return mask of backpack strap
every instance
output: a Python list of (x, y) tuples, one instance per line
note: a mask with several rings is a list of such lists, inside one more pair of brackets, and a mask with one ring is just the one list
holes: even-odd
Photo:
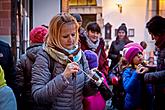
[(55, 60), (44, 50), (43, 49), (45, 55), (46, 54), (48, 57), (49, 65), (48, 63), (49, 70), (51, 74), (51, 77), (53, 77), (53, 73), (55, 64), (54, 65)]
[(50, 73), (53, 73), (54, 68), (55, 64), (54, 63), (54, 59), (49, 55), (48, 54), (49, 58), (49, 69)]

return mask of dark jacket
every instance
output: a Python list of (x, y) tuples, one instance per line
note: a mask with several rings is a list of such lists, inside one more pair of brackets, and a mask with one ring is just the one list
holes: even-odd
[[(104, 74), (107, 78), (108, 72), (108, 67), (107, 54), (106, 56), (104, 45), (105, 47), (105, 43), (103, 39), (104, 38), (100, 38), (100, 42), (98, 47), (97, 48), (94, 52), (99, 56), (98, 59), (99, 59), (99, 63), (98, 70), (102, 72), (103, 74), (104, 72)], [(80, 36), (81, 49), (84, 51), (85, 50), (92, 50), (91, 47), (90, 49), (87, 43), (86, 38), (85, 36)]]
[(122, 41), (118, 40), (119, 41), (116, 40), (114, 41), (112, 41), (112, 43), (110, 47), (110, 49), (108, 53), (108, 58), (112, 60), (111, 62), (110, 69), (111, 70), (119, 61), (121, 56), (120, 51), (122, 51), (125, 45), (133, 41), (127, 40), (129, 41), (125, 40), (127, 41), (121, 40)]
[(4, 71), (6, 81), (8, 86), (12, 88), (16, 96), (17, 92), (16, 79), (15, 75), (16, 77), (15, 66), (13, 61), (13, 57), (10, 46), (8, 46), (10, 45), (2, 41), (0, 41), (0, 64), (2, 67)]
[(18, 101), (19, 103), (19, 109), (22, 110), (34, 110), (33, 107), (34, 107), (34, 103), (31, 95), (31, 77), (32, 65), (35, 61), (37, 54), (37, 52), (43, 47), (40, 45), (36, 45), (28, 47), (25, 54), (21, 55), (21, 56), (16, 65), (16, 81), (19, 88), (19, 93), (20, 93), (19, 97), (20, 96)]
[(155, 98), (154, 103), (154, 110), (165, 110), (165, 48), (161, 49), (158, 52), (157, 66), (157, 70), (156, 72), (146, 73), (144, 77), (144, 81), (147, 83), (149, 83), (153, 84), (154, 88), (154, 94)]

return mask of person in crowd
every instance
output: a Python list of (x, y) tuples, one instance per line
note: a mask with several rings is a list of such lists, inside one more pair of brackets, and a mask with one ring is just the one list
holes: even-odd
[(131, 44), (133, 42), (129, 40), (127, 36), (127, 28), (125, 24), (123, 22), (120, 27), (119, 27), (117, 31), (117, 35), (116, 40), (112, 41), (112, 43), (109, 50), (108, 54), (108, 58), (111, 59), (111, 64), (109, 70), (109, 83), (113, 85), (113, 89), (112, 89), (114, 96), (113, 94), (112, 101), (112, 107), (121, 110), (123, 109), (123, 103), (125, 95), (124, 90), (122, 83), (122, 72), (119, 65), (121, 64), (119, 63), (122, 56), (122, 52), (125, 45), (127, 44)]
[(15, 96), (12, 89), (8, 86), (7, 87), (6, 81), (4, 77), (4, 72), (0, 64), (0, 98), (1, 96), (0, 101), (0, 110), (17, 110), (17, 105), (16, 101)]
[(147, 43), (145, 41), (141, 41), (140, 44), (143, 48), (143, 55), (145, 60), (147, 61), (148, 56), (147, 55), (146, 49), (147, 47)]
[(85, 31), (86, 30), (82, 27), (82, 23), (83, 21), (81, 15), (77, 13), (73, 13), (72, 15), (77, 21), (79, 25), (79, 27), (78, 31), (80, 36), (84, 36), (83, 35)]
[(101, 35), (101, 30), (99, 25), (95, 22), (89, 22), (86, 27), (86, 31), (83, 36), (80, 36), (81, 49), (84, 51), (85, 50), (90, 50), (94, 51), (97, 55), (99, 60), (98, 61), (98, 70), (102, 72), (105, 76), (107, 79), (108, 71), (108, 62), (107, 57), (105, 51), (105, 43), (103, 39), (100, 35)]
[(124, 69), (123, 72), (123, 85), (125, 92), (124, 109), (127, 110), (143, 110), (147, 108), (148, 106), (148, 104), (146, 100), (146, 95), (145, 93), (150, 90), (145, 86), (143, 78), (146, 71), (148, 71), (148, 68), (142, 66), (143, 61), (144, 59), (142, 53), (142, 52), (138, 47), (134, 46), (130, 46), (130, 47), (124, 49), (124, 52), (123, 57), (128, 61), (129, 65), (129, 66)]
[(18, 109), (23, 110), (36, 110), (35, 105), (34, 107), (35, 103), (33, 101), (31, 94), (31, 75), (32, 65), (35, 61), (36, 55), (37, 57), (37, 52), (42, 48), (42, 44), (44, 43), (46, 35), (48, 31), (48, 29), (42, 26), (38, 26), (34, 28), (30, 31), (30, 47), (27, 48), (25, 54), (21, 55), (20, 59), (17, 61), (16, 68), (16, 80), (19, 90), (19, 96), (20, 96), (18, 100), (18, 105), (19, 105)]
[(116, 40), (112, 41), (108, 54), (108, 58), (111, 59), (111, 64), (109, 70), (112, 70), (115, 65), (117, 65), (117, 64), (120, 60), (121, 56), (122, 56), (120, 52), (123, 50), (125, 44), (126, 45), (128, 43), (133, 42), (130, 40), (129, 39), (127, 35), (127, 28), (125, 23), (122, 23), (117, 30), (117, 35)]
[[(97, 94), (88, 97), (84, 97), (83, 103), (84, 105), (84, 110), (104, 110), (105, 108), (106, 102), (102, 96), (101, 96), (100, 92), (95, 93)], [(97, 54), (94, 52), (90, 50), (85, 50), (84, 52), (88, 62), (90, 70), (91, 69), (97, 69), (98, 67), (98, 61)], [(107, 84), (106, 81), (104, 74), (101, 75), (104, 77), (104, 83)]]
[(140, 44), (143, 48), (144, 49), (148, 48), (147, 47), (147, 43), (145, 41), (141, 41)]
[(155, 44), (155, 45), (158, 49), (157, 67), (157, 71), (156, 72), (152, 72), (146, 73), (144, 77), (144, 81), (147, 83), (149, 83), (153, 84), (154, 88), (154, 98), (155, 96), (154, 103), (154, 110), (164, 110), (165, 108), (165, 76), (165, 18), (164, 18), (160, 16), (154, 16), (147, 22), (146, 27), (147, 28), (150, 35), (151, 35), (152, 39), (156, 41)]
[(13, 55), (11, 49), (11, 48), (8, 43), (4, 42), (5, 41), (0, 40), (0, 64), (3, 70), (4, 70), (5, 78), (7, 84), (13, 91), (17, 99), (18, 93), (18, 89), (16, 83), (16, 75), (15, 64), (13, 59)]
[[(89, 68), (88, 63), (85, 56), (83, 52), (80, 48), (78, 44), (79, 37), (78, 30), (79, 26), (75, 18), (69, 14), (65, 13), (61, 14), (58, 14), (52, 18), (49, 24), (48, 29), (47, 39), (44, 48), (38, 52), (35, 62), (33, 65), (32, 70), (32, 95), (34, 99), (37, 103), (41, 105), (45, 105), (47, 108), (47, 110), (83, 110), (83, 106), (82, 99), (83, 96), (87, 96), (95, 94), (97, 92), (97, 88), (93, 87), (91, 83), (93, 79), (92, 80), (93, 73), (89, 71)], [(51, 58), (54, 62), (54, 69), (52, 73), (51, 73), (49, 69), (49, 65)]]

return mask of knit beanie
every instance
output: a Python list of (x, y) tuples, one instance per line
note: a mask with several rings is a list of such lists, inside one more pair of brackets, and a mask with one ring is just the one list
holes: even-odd
[(48, 29), (46, 27), (42, 26), (38, 26), (34, 28), (30, 31), (30, 39), (31, 43), (43, 43), (45, 39), (47, 32), (48, 34)]
[(123, 54), (126, 60), (130, 63), (132, 63), (133, 58), (140, 52), (142, 52), (138, 47), (132, 46), (128, 48), (125, 48), (125, 50), (124, 54)]
[(75, 14), (71, 14), (77, 21), (78, 22), (82, 22), (82, 18), (80, 14), (74, 13)]
[(88, 64), (90, 69), (97, 68), (98, 66), (98, 58), (96, 53), (90, 50), (85, 50), (84, 52), (86, 57), (88, 61)]
[(126, 48), (128, 48), (134, 46), (132, 47), (136, 47), (141, 51), (143, 51), (144, 50), (142, 46), (138, 43), (137, 43), (132, 42), (127, 44), (123, 47)]
[(117, 33), (121, 30), (123, 30), (126, 34), (127, 36), (127, 28), (125, 23), (122, 23), (120, 27), (118, 28)]

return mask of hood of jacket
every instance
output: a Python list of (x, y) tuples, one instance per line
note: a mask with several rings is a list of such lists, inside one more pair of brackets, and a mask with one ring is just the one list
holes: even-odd
[(36, 44), (38, 45), (34, 45), (27, 48), (26, 53), (27, 57), (32, 61), (34, 62), (36, 58), (37, 54), (37, 53), (41, 48), (42, 50), (42, 44)]

